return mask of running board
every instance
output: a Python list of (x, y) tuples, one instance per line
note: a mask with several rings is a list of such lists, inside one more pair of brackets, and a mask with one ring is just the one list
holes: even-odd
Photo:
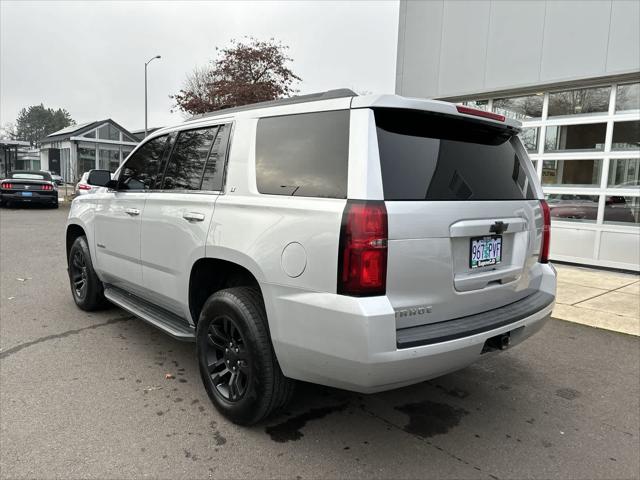
[(195, 329), (189, 325), (186, 320), (166, 310), (121, 289), (110, 285), (105, 285), (104, 292), (105, 297), (111, 302), (175, 338), (182, 341), (195, 341)]

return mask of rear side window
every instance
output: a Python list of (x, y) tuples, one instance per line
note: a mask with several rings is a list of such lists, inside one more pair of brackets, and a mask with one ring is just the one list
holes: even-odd
[(205, 166), (211, 146), (218, 130), (218, 126), (179, 132), (170, 158), (165, 171), (162, 190), (200, 190)]
[(256, 148), (256, 172), (257, 188), (260, 193), (291, 196), (337, 198), (346, 198), (347, 192), (349, 125), (349, 110), (318, 112), (284, 116), (263, 118), (258, 121)]
[(164, 135), (150, 140), (140, 147), (125, 163), (119, 177), (119, 184), (118, 188), (122, 190), (148, 190), (154, 188), (164, 150), (167, 143), (168, 136)]
[(425, 112), (394, 109), (376, 109), (375, 114), (385, 200), (519, 200), (535, 198), (531, 182), (523, 166), (526, 159), (520, 157), (516, 149), (514, 132), (475, 121)]

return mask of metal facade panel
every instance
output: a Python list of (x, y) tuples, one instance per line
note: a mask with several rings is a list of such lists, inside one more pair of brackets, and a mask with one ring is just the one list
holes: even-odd
[(399, 26), (396, 92), (402, 95), (432, 98), (443, 98), (522, 88), (603, 77), (614, 74), (638, 72), (640, 68), (640, 3), (636, 0), (598, 0), (583, 2), (568, 0), (539, 1), (493, 0), (445, 2), (431, 1), (401, 0)]
[(605, 75), (605, 68), (611, 9), (611, 0), (600, 1), (578, 2), (570, 0), (566, 1), (551, 1), (546, 3), (546, 10), (540, 81), (547, 82)]
[(406, 96), (432, 97), (438, 95), (438, 66), (440, 55), (440, 48), (442, 29), (442, 18), (444, 7), (444, 1), (433, 1), (427, 2), (410, 0), (401, 3), (400, 10), (400, 24), (398, 44), (396, 93)]
[(640, 71), (640, 3), (636, 0), (629, 1), (617, 1), (613, 2), (611, 14), (611, 25), (609, 36), (606, 70), (607, 73), (616, 73), (630, 71)]
[(640, 265), (640, 237), (637, 233), (623, 232), (603, 231), (601, 235), (599, 259), (602, 260), (616, 262), (631, 265)]
[(487, 39), (489, 24), (491, 1), (457, 1), (445, 3), (442, 21), (442, 40), (438, 81), (438, 96), (453, 95), (481, 89), (484, 83), (487, 52)]
[(539, 80), (541, 56), (544, 31), (545, 3), (535, 0), (527, 1), (508, 1), (492, 2), (491, 10), (486, 69), (484, 90), (495, 90), (516, 85), (526, 85)]
[(551, 248), (550, 257), (553, 259), (559, 256), (566, 256), (577, 257), (589, 260), (594, 259), (594, 248), (597, 232), (593, 230), (580, 229), (579, 223), (575, 229), (566, 227), (559, 228), (552, 221), (552, 234), (550, 248)]

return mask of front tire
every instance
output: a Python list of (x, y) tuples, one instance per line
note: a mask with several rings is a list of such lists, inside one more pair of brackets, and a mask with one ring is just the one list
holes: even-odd
[(283, 375), (275, 356), (268, 331), (266, 313), (259, 289), (250, 287), (236, 287), (219, 291), (210, 296), (202, 310), (196, 331), (197, 353), (201, 376), (206, 390), (212, 402), (221, 413), (236, 424), (245, 425), (255, 424), (286, 404), (292, 395), (294, 382)]
[(93, 267), (88, 244), (85, 236), (79, 236), (73, 243), (70, 250), (68, 260), (68, 269), (71, 289), (74, 300), (77, 306), (83, 310), (88, 311), (93, 311), (105, 308), (109, 304), (104, 296), (103, 284), (99, 279)]

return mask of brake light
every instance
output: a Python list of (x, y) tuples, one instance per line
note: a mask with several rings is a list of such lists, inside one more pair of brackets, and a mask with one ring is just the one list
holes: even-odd
[(384, 295), (386, 291), (387, 249), (388, 233), (387, 214), (384, 202), (380, 201), (348, 201), (343, 214), (339, 244), (338, 277), (337, 292), (344, 295), (357, 296), (369, 296)]
[(78, 189), (83, 190), (91, 190), (92, 187), (90, 185), (84, 184), (79, 184), (78, 187)]
[(45, 184), (40, 188), (44, 191), (52, 191), (53, 189), (53, 187), (54, 186)]
[(540, 203), (543, 219), (543, 224), (541, 245), (540, 249), (539, 262), (542, 263), (548, 263), (549, 259), (550, 235), (551, 226), (550, 221), (550, 210), (549, 206), (545, 200), (541, 200)]
[(12, 189), (13, 187), (14, 186), (10, 183), (2, 183), (1, 185), (3, 189)]
[(498, 114), (491, 112), (486, 111), (472, 108), (460, 105), (456, 106), (458, 112), (464, 114), (477, 116), (499, 121), (504, 122), (506, 118), (504, 115)]

